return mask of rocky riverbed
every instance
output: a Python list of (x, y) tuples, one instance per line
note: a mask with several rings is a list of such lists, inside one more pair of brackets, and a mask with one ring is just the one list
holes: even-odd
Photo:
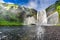
[[(37, 33), (36, 28), (38, 28), (36, 25), (30, 25), (30, 26), (19, 26), (17, 27), (15, 26), (15, 27), (7, 27), (5, 26), (5, 27), (0, 27), (0, 40), (42, 40), (42, 39), (39, 39), (37, 38), (38, 35), (36, 34)], [(43, 40), (60, 40), (60, 27), (59, 26), (42, 26), (45, 29), (45, 32), (44, 32), (44, 37), (43, 37)], [(40, 30), (41, 31), (41, 30)], [(40, 33), (41, 33), (41, 32)]]
[(36, 34), (35, 30), (36, 26), (33, 26), (33, 28), (30, 24), (30, 26), (19, 26), (15, 27), (17, 26), (13, 27), (9, 27), (3, 26), (5, 27), (0, 27), (0, 40), (34, 40), (36, 36)]
[(46, 26), (45, 30), (46, 28), (44, 40), (60, 40), (60, 26)]

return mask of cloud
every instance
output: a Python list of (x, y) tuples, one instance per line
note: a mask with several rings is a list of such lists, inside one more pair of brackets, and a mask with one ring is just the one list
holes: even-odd
[(25, 4), (27, 5), (22, 5), (29, 8), (32, 8), (37, 9), (38, 5), (36, 0), (30, 0), (29, 3)]
[(4, 3), (11, 4), (15, 4), (10, 2), (5, 2), (2, 0), (0, 0), (0, 3)]
[(0, 0), (0, 3), (6, 3), (2, 0)]
[(15, 3), (7, 2), (7, 4), (13, 4)]
[(33, 2), (29, 2), (27, 6), (30, 8), (37, 8), (37, 4), (36, 3), (32, 1)]
[(56, 2), (56, 0), (30, 0), (29, 3), (26, 3), (28, 4), (23, 6), (30, 8), (33, 8), (39, 11), (40, 10), (46, 9), (48, 7)]

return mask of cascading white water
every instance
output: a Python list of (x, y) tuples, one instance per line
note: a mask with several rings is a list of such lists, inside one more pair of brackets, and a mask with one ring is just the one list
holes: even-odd
[(42, 24), (46, 25), (47, 23), (47, 15), (45, 10), (43, 10), (37, 13), (38, 15), (37, 20), (38, 18), (38, 25), (42, 25)]
[(45, 29), (40, 25), (46, 25), (47, 23), (47, 17), (46, 12), (47, 11), (43, 10), (37, 13), (37, 15), (38, 22), (37, 23), (37, 40), (43, 40)]

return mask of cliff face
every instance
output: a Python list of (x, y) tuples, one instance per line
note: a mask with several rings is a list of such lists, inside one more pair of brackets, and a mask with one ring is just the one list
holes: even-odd
[(55, 6), (55, 4), (54, 4), (50, 6), (46, 9), (47, 15), (48, 16), (52, 14), (56, 11)]
[[(18, 26), (19, 23), (19, 25), (23, 23), (24, 19), (25, 18), (29, 16), (34, 16), (36, 20), (37, 18), (37, 11), (35, 9), (31, 9), (19, 6), (15, 4), (12, 4), (0, 3), (0, 24), (2, 25), (6, 24), (11, 25), (15, 25), (16, 22)], [(13, 22), (15, 23), (12, 23)]]
[[(60, 6), (60, 1), (56, 1), (55, 4), (53, 4), (46, 9), (48, 20), (48, 24), (60, 24), (59, 22), (60, 16), (60, 14), (59, 11), (60, 13), (59, 9), (60, 7), (57, 6)], [(57, 10), (57, 8), (58, 8), (58, 9)]]
[(47, 8), (46, 9), (47, 15), (48, 17), (51, 13), (52, 14), (57, 11), (58, 12), (60, 10), (56, 8), (59, 6), (60, 6), (60, 0), (57, 0), (56, 2)]

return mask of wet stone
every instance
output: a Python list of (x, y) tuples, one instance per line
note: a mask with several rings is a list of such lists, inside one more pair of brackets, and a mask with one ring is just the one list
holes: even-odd
[[(0, 34), (0, 40), (60, 40), (60, 27), (56, 26), (58, 27), (54, 26), (42, 26), (45, 30), (44, 34), (41, 34), (41, 31), (39, 35), (37, 35), (37, 32), (40, 32), (35, 29), (39, 28), (35, 26), (37, 25), (33, 26), (30, 25), (29, 27), (25, 26), (21, 27), (9, 27), (5, 28), (7, 27), (3, 28), (5, 27), (0, 27), (0, 32), (3, 32), (1, 33)], [(2, 31), (3, 29), (4, 31)], [(5, 30), (5, 29), (6, 29), (7, 30)], [(40, 30), (41, 30), (41, 29), (40, 28)]]

